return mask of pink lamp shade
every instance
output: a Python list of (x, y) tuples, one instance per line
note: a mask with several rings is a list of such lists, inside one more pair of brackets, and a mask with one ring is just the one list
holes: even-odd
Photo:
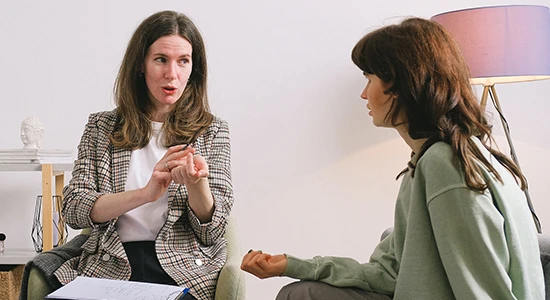
[(507, 6), (500, 6), (476, 8), (454, 11), (435, 15), (431, 19), (441, 24), (452, 34), (457, 41), (470, 70), (473, 84), (491, 85), (498, 83), (540, 80), (550, 78), (550, 11), (548, 7), (533, 5), (511, 5)]

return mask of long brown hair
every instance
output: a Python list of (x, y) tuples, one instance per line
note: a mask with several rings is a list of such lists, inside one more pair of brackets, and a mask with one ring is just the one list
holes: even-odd
[(443, 141), (451, 145), (453, 152), (463, 166), (466, 176), (466, 182), (469, 188), (480, 192), (486, 189), (487, 185), (475, 161), (479, 161), (495, 175), (498, 180), (502, 182), (502, 178), (491, 164), (478, 149), (471, 137), (476, 136), (505, 168), (509, 170), (521, 183), (522, 190), (526, 187), (526, 180), (517, 165), (503, 154), (489, 145), (494, 142), (491, 135), (491, 129), (477, 100), (469, 81), (469, 71), (456, 42), (444, 28), (436, 22), (419, 18), (408, 18), (399, 24), (386, 26), (369, 33), (356, 44), (352, 52), (352, 60), (364, 73), (373, 74), (391, 86), (384, 93), (395, 95), (397, 100), (393, 104), (386, 118), (396, 127), (399, 114), (405, 113), (409, 136), (414, 139), (427, 138), (431, 141)]
[(150, 117), (153, 105), (148, 95), (145, 79), (140, 72), (149, 48), (156, 40), (164, 36), (177, 34), (190, 42), (192, 49), (192, 71), (186, 87), (182, 95), (168, 115), (163, 125), (165, 146), (195, 142), (191, 140), (204, 130), (213, 122), (213, 116), (210, 112), (207, 97), (207, 71), (206, 54), (203, 40), (199, 31), (192, 21), (183, 14), (172, 11), (162, 11), (149, 16), (138, 26), (128, 44), (114, 87), (114, 92), (119, 120), (116, 128), (112, 135), (111, 140), (115, 146), (131, 149), (137, 149), (145, 147), (148, 143), (152, 133)]

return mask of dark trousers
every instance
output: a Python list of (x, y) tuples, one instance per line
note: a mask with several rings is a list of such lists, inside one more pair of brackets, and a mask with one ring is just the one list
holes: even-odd
[[(155, 241), (139, 241), (137, 242), (129, 242), (123, 243), (123, 245), (130, 263), (132, 269), (131, 274), (130, 281), (134, 281), (154, 283), (174, 285), (178, 285), (164, 270), (161, 266), (158, 260), (155, 249)], [(197, 299), (188, 293), (181, 300), (195, 300)]]
[(391, 297), (387, 295), (369, 292), (356, 288), (341, 288), (332, 286), (321, 282), (311, 281), (298, 281), (287, 285), (282, 288), (277, 296), (276, 300), (336, 300), (334, 299), (343, 300), (391, 300)]

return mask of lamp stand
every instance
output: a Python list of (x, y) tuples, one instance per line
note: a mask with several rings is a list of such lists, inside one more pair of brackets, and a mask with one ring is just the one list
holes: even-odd
[[(520, 166), (513, 144), (508, 125), (504, 117), (497, 95), (496, 90), (493, 83), (493, 85), (484, 85), (480, 106), (484, 112), (486, 107), (487, 98), (490, 92), (493, 103), (500, 117), (501, 122), (510, 148), (511, 157), (516, 165), (521, 170)], [(528, 190), (528, 186), (526, 186), (524, 191), (529, 208), (532, 214), (533, 219), (538, 233), (542, 233), (541, 225), (539, 220), (535, 212)]]

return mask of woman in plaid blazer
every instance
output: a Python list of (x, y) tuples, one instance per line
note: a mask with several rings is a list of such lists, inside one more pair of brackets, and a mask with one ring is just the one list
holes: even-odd
[(164, 283), (190, 287), (190, 293), (183, 299), (213, 299), (217, 277), (226, 259), (226, 242), (223, 237), (233, 202), (230, 165), (230, 145), (228, 124), (209, 112), (206, 89), (207, 71), (204, 45), (200, 33), (191, 20), (184, 15), (173, 11), (163, 11), (150, 16), (139, 25), (129, 43), (119, 71), (114, 90), (117, 108), (112, 111), (91, 114), (78, 147), (78, 155), (70, 182), (64, 189), (63, 217), (73, 229), (92, 228), (90, 237), (82, 247), (82, 255), (69, 260), (54, 273), (63, 285), (79, 275), (114, 279)]

